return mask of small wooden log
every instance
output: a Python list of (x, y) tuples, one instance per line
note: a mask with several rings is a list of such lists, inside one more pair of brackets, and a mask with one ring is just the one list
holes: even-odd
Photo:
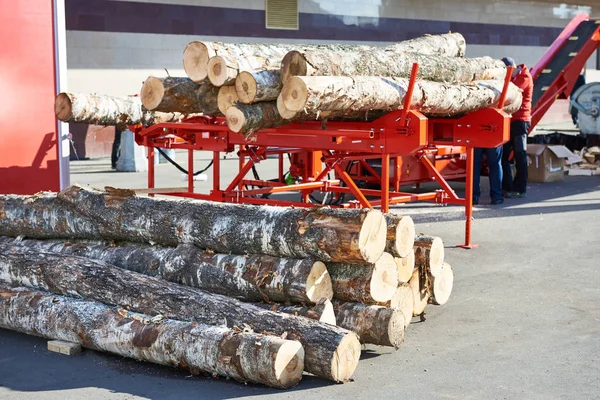
[(0, 327), (34, 335), (76, 343), (91, 349), (105, 351), (122, 356), (174, 367), (184, 368), (195, 374), (202, 372), (228, 377), (239, 381), (261, 383), (272, 387), (283, 388), (293, 387), (301, 380), (304, 362), (304, 350), (299, 342), (259, 333), (241, 333), (222, 326), (213, 326), (148, 316), (94, 302), (85, 301), (25, 288), (12, 288), (0, 283)]
[(435, 276), (439, 275), (445, 256), (445, 251), (442, 239), (438, 237), (423, 235), (416, 235), (414, 243), (415, 266), (425, 271), (428, 275)]
[(198, 84), (186, 77), (182, 78), (173, 77), (161, 78), (151, 76), (146, 79), (143, 85), (140, 94), (142, 104), (147, 110), (151, 110), (167, 112), (177, 112), (186, 114), (197, 113), (202, 113), (212, 115), (218, 114), (217, 99), (218, 89), (206, 81)]
[(227, 115), (227, 111), (239, 101), (238, 95), (234, 86), (223, 86), (219, 88), (217, 102), (219, 111), (225, 115)]
[(182, 199), (138, 197), (132, 191), (109, 188), (105, 191), (92, 190), (74, 185), (58, 193), (42, 193), (32, 196), (0, 195), (0, 235), (39, 238), (106, 239), (174, 246), (180, 243), (191, 243), (203, 249), (209, 249), (217, 253), (250, 254), (261, 254), (287, 258), (310, 258), (327, 262), (375, 262), (382, 255), (386, 242), (387, 226), (383, 214), (377, 210), (313, 208), (307, 209), (266, 206), (253, 206)]
[(73, 93), (60, 93), (55, 100), (55, 113), (57, 118), (64, 122), (74, 122), (107, 126), (115, 126), (122, 130), (131, 125), (141, 124), (147, 126), (163, 122), (179, 122), (188, 117), (196, 116), (197, 114), (188, 115), (175, 112), (168, 113), (155, 111), (148, 111), (143, 109), (140, 97), (118, 97)]
[(409, 282), (413, 292), (414, 305), (413, 310), (413, 316), (417, 316), (421, 315), (424, 311), (427, 305), (430, 295), (430, 293), (427, 287), (427, 281), (418, 267), (414, 272)]
[(249, 72), (250, 71), (242, 71), (237, 77), (235, 83), (236, 92), (241, 102), (247, 104), (265, 101), (272, 101), (277, 99), (281, 91), (282, 85), (280, 74), (280, 69), (268, 70)]
[(191, 244), (182, 244), (174, 248), (164, 248), (141, 245), (106, 246), (101, 244), (61, 242), (33, 240), (15, 240), (8, 238), (0, 238), (0, 244), (21, 246), (33, 251), (57, 253), (79, 256), (102, 261), (115, 266), (151, 276), (155, 276), (169, 281), (252, 302), (262, 301), (289, 302), (313, 304), (323, 299), (332, 299), (333, 293), (331, 280), (324, 263), (307, 259), (278, 258), (262, 255), (250, 255), (246, 256), (208, 253)]
[(415, 232), (415, 226), (411, 216), (401, 216), (393, 214), (386, 214), (386, 220), (388, 228), (386, 251), (395, 257), (407, 257), (413, 251)]
[(431, 291), (432, 291), (430, 300), (431, 304), (440, 305), (446, 304), (451, 294), (453, 287), (454, 274), (451, 267), (449, 263), (444, 262), (438, 274), (432, 278)]
[(389, 253), (384, 253), (375, 263), (365, 264), (329, 263), (327, 267), (331, 277), (333, 289), (333, 298), (340, 300), (360, 302), (370, 304), (374, 304), (391, 300), (397, 290), (398, 284), (398, 276), (397, 267), (393, 258)]
[(398, 278), (399, 282), (408, 282), (412, 276), (412, 274), (415, 268), (415, 258), (414, 251), (411, 251), (407, 257), (398, 258), (400, 257), (395, 257), (395, 261), (397, 265), (398, 269)]
[(274, 312), (282, 312), (293, 315), (300, 316), (316, 320), (320, 322), (329, 324), (336, 325), (336, 319), (332, 302), (329, 300), (325, 299), (313, 306), (287, 305), (259, 303), (251, 303), (254, 305), (261, 308), (270, 310)]
[(404, 316), (404, 320), (406, 327), (410, 324), (412, 319), (414, 308), (414, 297), (413, 290), (410, 284), (406, 283), (400, 283), (392, 299), (388, 302), (377, 304), (379, 305), (387, 307), (391, 309), (397, 309), (401, 310)]
[(111, 305), (118, 305), (134, 311), (150, 315), (161, 314), (175, 319), (211, 325), (225, 325), (231, 328), (248, 325), (255, 332), (271, 332), (275, 335), (287, 334), (287, 338), (300, 341), (305, 351), (305, 369), (318, 376), (335, 381), (343, 382), (349, 379), (357, 366), (360, 355), (360, 344), (357, 335), (342, 328), (301, 317), (268, 311), (226, 296), (211, 293), (118, 268), (100, 261), (71, 256), (30, 251), (23, 247), (0, 244), (0, 276), (3, 281), (15, 286), (24, 286), (100, 302)]
[(283, 98), (280, 93), (277, 98), (276, 105), (280, 116), (285, 120), (293, 120), (298, 113), (294, 111), (292, 111), (286, 108), (284, 102), (283, 103)]
[[(286, 108), (292, 111), (304, 111), (310, 114), (328, 111), (365, 112), (371, 110), (392, 111), (402, 108), (409, 81), (404, 78), (389, 78), (374, 76), (294, 76), (284, 81), (284, 85), (281, 94)], [(497, 105), (503, 88), (503, 81), (479, 81), (468, 83), (445, 84), (420, 80), (416, 82), (411, 105), (427, 116), (444, 117), (461, 115)], [(510, 114), (519, 109), (522, 99), (520, 90), (512, 82), (508, 89), (504, 110)]]
[(50, 340), (47, 344), (47, 349), (50, 351), (61, 354), (70, 356), (80, 354), (82, 351), (82, 347), (79, 343), (75, 343), (59, 340)]
[(366, 305), (361, 303), (345, 302), (336, 301), (334, 303), (337, 325), (353, 331), (359, 336), (362, 343), (367, 343), (385, 346), (390, 346), (398, 349), (404, 340), (406, 325), (404, 315), (400, 309), (392, 309), (376, 305)]
[[(236, 104), (227, 109), (226, 116), (227, 125), (231, 131), (240, 133), (247, 137), (262, 129), (283, 125), (292, 121), (283, 118), (279, 113), (275, 102), (263, 102), (249, 105)], [(220, 89), (231, 88), (226, 86)]]
[(183, 61), (184, 69), (189, 78), (195, 82), (199, 83), (206, 80), (208, 76), (208, 63), (210, 58), (216, 55), (218, 50), (223, 50), (226, 48), (225, 44), (217, 42), (212, 42), (192, 41), (185, 47), (183, 54)]

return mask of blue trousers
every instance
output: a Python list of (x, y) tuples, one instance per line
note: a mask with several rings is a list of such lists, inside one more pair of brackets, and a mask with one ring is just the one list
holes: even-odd
[(501, 146), (495, 148), (474, 148), (474, 163), (473, 186), (473, 198), (478, 200), (481, 194), (480, 183), (480, 173), (483, 156), (485, 155), (487, 159), (487, 164), (489, 168), (490, 194), (492, 201), (498, 201), (502, 199), (502, 182), (503, 176), (502, 163), (503, 147)]
[[(526, 152), (527, 144), (527, 137), (530, 125), (530, 122), (520, 121), (512, 121), (510, 127), (510, 140), (504, 144), (502, 165), (503, 169), (503, 180), (502, 189), (507, 192), (513, 192), (526, 193), (527, 187), (528, 173), (527, 156)], [(514, 151), (515, 175), (513, 179), (513, 177), (510, 165), (509, 156), (511, 151)]]

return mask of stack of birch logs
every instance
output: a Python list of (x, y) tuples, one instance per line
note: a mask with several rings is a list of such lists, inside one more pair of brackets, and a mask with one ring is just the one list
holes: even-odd
[[(383, 47), (356, 45), (227, 44), (218, 42), (193, 41), (184, 49), (183, 64), (188, 77), (148, 77), (141, 88), (140, 97), (121, 98), (61, 92), (56, 101), (55, 110), (59, 120), (104, 125), (149, 125), (160, 122), (175, 121), (200, 114), (225, 115), (228, 128), (247, 137), (261, 129), (275, 127), (302, 120), (372, 120), (388, 112), (402, 108), (413, 63), (419, 63), (418, 79), (412, 98), (412, 106), (427, 116), (459, 116), (483, 108), (497, 106), (502, 91), (506, 68), (503, 62), (489, 57), (464, 58), (466, 45), (463, 36), (457, 33), (429, 35)], [(505, 111), (510, 114), (519, 108), (522, 100), (520, 90), (510, 83), (505, 103)]]
[(78, 343), (85, 347), (170, 366), (281, 388), (296, 386), (305, 371), (336, 382), (348, 381), (358, 365), (362, 342), (399, 348), (412, 317), (423, 314), (426, 304), (445, 304), (452, 290), (453, 272), (444, 259), (444, 247), (440, 238), (416, 235), (413, 219), (371, 210), (317, 208), (306, 209), (228, 204), (192, 200), (139, 197), (132, 190), (107, 188), (103, 191), (72, 186), (58, 193), (40, 193), (32, 196), (0, 195), (0, 327), (39, 336)]

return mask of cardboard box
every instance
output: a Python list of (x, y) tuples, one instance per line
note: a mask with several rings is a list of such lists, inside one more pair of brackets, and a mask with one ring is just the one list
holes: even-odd
[(564, 146), (554, 145), (530, 144), (527, 146), (528, 164), (528, 181), (533, 182), (546, 182), (563, 181), (565, 173), (564, 166), (583, 161)]

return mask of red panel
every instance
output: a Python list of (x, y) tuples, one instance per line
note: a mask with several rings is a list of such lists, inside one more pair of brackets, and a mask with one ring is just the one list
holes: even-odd
[(12, 0), (0, 2), (0, 36), (2, 40), (2, 48), (0, 52), (0, 152), (0, 193), (30, 194), (42, 190), (52, 190), (56, 191), (60, 189), (60, 177), (57, 141), (57, 123), (54, 115), (55, 81), (54, 17), (52, 0)]

